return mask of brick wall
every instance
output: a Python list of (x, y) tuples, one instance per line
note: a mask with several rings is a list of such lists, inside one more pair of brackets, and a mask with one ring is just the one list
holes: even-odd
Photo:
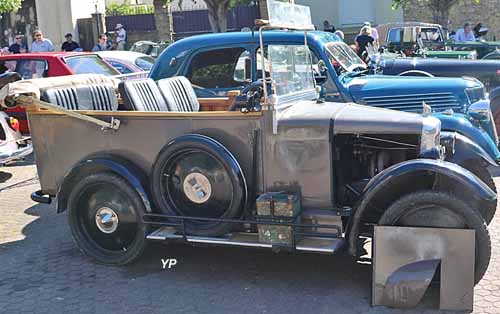
[[(451, 30), (455, 30), (462, 27), (465, 22), (470, 22), (473, 26), (479, 22), (483, 23), (483, 27), (489, 28), (488, 39), (492, 40), (495, 36), (496, 40), (500, 40), (500, 0), (481, 0), (479, 5), (472, 0), (462, 0), (450, 10), (449, 22), (450, 20), (449, 29)], [(432, 11), (425, 5), (425, 1), (421, 0), (410, 0), (411, 3), (404, 8), (404, 21), (414, 21), (433, 22)]]

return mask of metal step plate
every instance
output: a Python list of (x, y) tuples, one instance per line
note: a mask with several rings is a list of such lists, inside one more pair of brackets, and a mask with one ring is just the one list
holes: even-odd
[(296, 250), (301, 251), (313, 252), (330, 253), (334, 253), (338, 251), (342, 247), (344, 240), (343, 238), (321, 238), (309, 237), (305, 237), (300, 241), (296, 244)]
[[(243, 246), (249, 247), (272, 248), (272, 244), (259, 242), (258, 233), (234, 233), (219, 237), (211, 237), (189, 236), (186, 237), (187, 242), (198, 243), (202, 243), (222, 245)], [(312, 237), (304, 237), (297, 243), (296, 248), (297, 251), (328, 253), (333, 253), (339, 250), (343, 243), (343, 238), (338, 238), (332, 239)], [(183, 239), (182, 235), (178, 234), (174, 227), (163, 227), (156, 230), (147, 236), (147, 239), (154, 240)]]
[(177, 239), (183, 239), (182, 235), (179, 235), (174, 227), (162, 227), (158, 229), (149, 234), (146, 238), (152, 240), (158, 240)]

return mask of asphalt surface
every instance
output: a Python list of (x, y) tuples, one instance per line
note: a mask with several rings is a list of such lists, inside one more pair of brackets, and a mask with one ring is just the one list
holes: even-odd
[[(56, 214), (53, 206), (36, 204), (30, 200), (29, 194), (39, 188), (35, 166), (30, 161), (0, 168), (0, 313), (253, 313), (337, 313), (341, 314), (360, 313), (436, 313), (439, 300), (437, 288), (431, 290), (418, 308), (410, 310), (397, 310), (370, 306), (371, 265), (358, 263), (346, 256), (276, 254), (265, 250), (219, 247), (195, 247), (179, 244), (151, 243), (143, 257), (132, 266), (118, 268), (98, 265), (81, 254), (72, 241), (65, 214)], [(489, 227), (493, 243), (492, 259), (488, 272), (474, 291), (474, 313), (500, 313), (500, 220), (497, 216)], [(163, 270), (161, 259), (177, 259), (177, 265)], [(495, 182), (500, 185), (500, 176)]]

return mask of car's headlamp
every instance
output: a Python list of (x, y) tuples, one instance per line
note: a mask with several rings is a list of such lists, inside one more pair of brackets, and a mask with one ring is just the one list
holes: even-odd
[(492, 115), (491, 113), (490, 104), (488, 100), (482, 100), (474, 102), (470, 105), (468, 110), (467, 112), (470, 117), (477, 121), (488, 121), (490, 120)]
[(440, 140), (441, 122), (440, 120), (434, 117), (424, 117), (422, 125), (422, 131), (420, 147), (420, 155), (424, 155), (428, 152), (434, 150), (439, 147)]
[(472, 104), (478, 101), (486, 99), (485, 94), (486, 94), (484, 86), (481, 83), (481, 86), (476, 87), (466, 88), (465, 91), (467, 97), (469, 101), (469, 104)]

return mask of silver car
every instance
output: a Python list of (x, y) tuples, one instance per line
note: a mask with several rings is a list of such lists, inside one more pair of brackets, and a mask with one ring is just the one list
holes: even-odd
[(3, 165), (9, 162), (22, 159), (24, 158), (33, 152), (32, 145), (27, 142), (28, 138), (23, 138), (19, 130), (19, 122), (15, 119), (10, 117), (4, 112), (0, 112), (0, 165)]

